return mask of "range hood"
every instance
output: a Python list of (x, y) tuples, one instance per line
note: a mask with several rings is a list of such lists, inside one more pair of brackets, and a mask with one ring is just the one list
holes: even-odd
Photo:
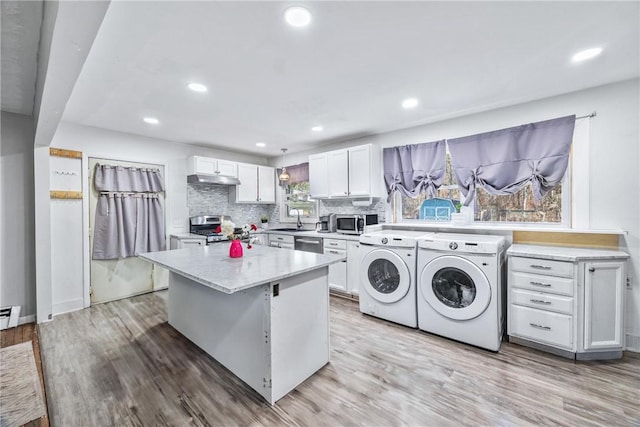
[(202, 183), (224, 185), (239, 185), (240, 181), (236, 177), (224, 175), (214, 174), (193, 174), (187, 176), (187, 183)]

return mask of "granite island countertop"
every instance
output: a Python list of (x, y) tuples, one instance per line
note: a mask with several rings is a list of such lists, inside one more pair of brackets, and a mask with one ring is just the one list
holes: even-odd
[(143, 253), (138, 255), (140, 258), (157, 264), (203, 285), (227, 294), (231, 294), (246, 289), (327, 266), (344, 260), (345, 256), (329, 254), (320, 254), (258, 245), (254, 245), (249, 250), (243, 244), (244, 256), (240, 258), (229, 258), (229, 244), (215, 244), (202, 247), (194, 247), (158, 252)]
[(626, 259), (630, 257), (626, 252), (610, 249), (586, 248), (552, 246), (521, 244), (512, 244), (506, 252), (508, 256), (517, 256), (551, 260), (575, 262), (583, 260), (603, 260)]

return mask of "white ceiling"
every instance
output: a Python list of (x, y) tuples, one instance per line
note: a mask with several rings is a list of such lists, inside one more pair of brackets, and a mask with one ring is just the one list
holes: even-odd
[[(639, 76), (639, 2), (629, 2), (300, 2), (313, 12), (313, 23), (307, 28), (291, 28), (281, 19), (288, 2), (112, 2), (65, 110), (63, 120), (118, 131), (269, 156), (278, 155), (282, 146), (294, 153), (325, 143), (401, 128), (546, 97)], [(596, 46), (605, 48), (601, 56), (578, 66), (569, 60), (576, 51)], [(207, 94), (190, 92), (185, 85), (193, 80), (209, 87)], [(399, 103), (407, 97), (419, 98), (419, 107), (403, 111)], [(159, 126), (142, 123), (145, 115), (159, 118)], [(318, 123), (326, 129), (318, 134), (309, 129)], [(266, 142), (267, 148), (256, 148), (255, 142)]]
[(33, 111), (36, 81), (38, 49), (43, 10), (43, 1), (10, 1), (2, 0), (0, 4), (1, 26), (1, 110), (20, 114), (31, 115)]

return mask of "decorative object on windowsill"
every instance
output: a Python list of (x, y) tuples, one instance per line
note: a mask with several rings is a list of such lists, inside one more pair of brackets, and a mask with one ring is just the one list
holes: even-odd
[(266, 229), (268, 228), (268, 224), (269, 218), (267, 215), (262, 215), (261, 218), (261, 228)]
[(432, 221), (450, 221), (452, 213), (456, 210), (453, 201), (449, 199), (436, 198), (432, 198), (424, 201), (420, 207), (418, 219)]
[(280, 173), (278, 178), (281, 183), (285, 183), (289, 181), (290, 177), (291, 176), (287, 173), (286, 168), (284, 165), (285, 158), (285, 154), (288, 149), (286, 148), (282, 148), (281, 150), (283, 154), (283, 166)]
[(458, 225), (462, 226), (471, 223), (471, 216), (472, 212), (471, 208), (464, 206), (459, 201), (454, 204), (456, 211), (451, 214), (451, 225)]
[(216, 232), (226, 235), (231, 241), (229, 252), (229, 256), (232, 258), (238, 258), (243, 256), (243, 251), (241, 243), (242, 239), (247, 241), (247, 249), (251, 249), (252, 245), (251, 246), (250, 232), (258, 230), (255, 224), (245, 224), (238, 233), (234, 223), (230, 221), (223, 221), (221, 226), (217, 227)]

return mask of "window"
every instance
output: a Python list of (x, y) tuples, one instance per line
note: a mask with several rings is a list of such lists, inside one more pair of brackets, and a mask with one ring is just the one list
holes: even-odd
[(297, 221), (298, 215), (302, 220), (309, 219), (316, 220), (318, 210), (317, 201), (310, 197), (310, 187), (308, 175), (308, 163), (303, 164), (290, 167), (286, 166), (291, 178), (289, 182), (285, 183), (281, 183), (282, 187), (281, 209), (280, 220), (284, 222)]
[[(481, 188), (476, 189), (476, 198), (470, 206), (473, 211), (473, 217), (475, 222), (509, 223), (520, 223), (569, 224), (570, 210), (569, 188), (571, 168), (568, 168), (562, 183), (557, 186), (542, 199), (537, 206), (535, 205), (530, 183), (517, 193), (510, 195), (493, 196)], [(452, 200), (454, 204), (462, 199), (451, 167), (450, 156), (447, 151), (446, 162), (446, 173), (443, 185), (439, 188), (437, 197)], [(426, 197), (425, 193), (414, 199), (405, 196), (401, 197), (403, 219), (418, 219), (419, 209)]]

